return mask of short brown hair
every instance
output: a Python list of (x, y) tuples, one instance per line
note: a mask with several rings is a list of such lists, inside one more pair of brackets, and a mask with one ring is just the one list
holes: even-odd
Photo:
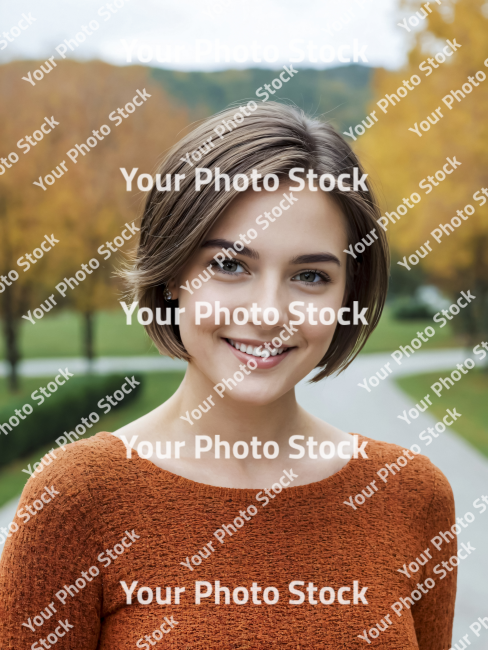
[[(220, 173), (249, 175), (254, 168), (263, 175), (274, 174), (282, 177), (295, 167), (313, 170), (320, 175), (331, 174), (337, 179), (340, 174), (349, 173), (353, 178), (353, 168), (357, 167), (360, 175), (364, 172), (356, 156), (348, 144), (329, 124), (307, 116), (297, 107), (273, 102), (262, 103), (221, 138), (214, 139), (216, 126), (234, 116), (236, 108), (229, 108), (207, 119), (179, 141), (166, 155), (158, 170), (164, 183), (166, 174), (186, 173), (179, 191), (160, 191), (154, 186), (148, 193), (142, 218), (139, 247), (131, 268), (122, 272), (132, 290), (133, 298), (139, 302), (139, 307), (160, 308), (164, 316), (166, 307), (175, 307), (175, 301), (167, 302), (163, 295), (164, 285), (175, 280), (179, 273), (199, 247), (223, 211), (239, 192), (231, 187), (230, 191), (216, 192), (212, 183), (195, 192), (195, 167), (220, 168)], [(356, 259), (348, 255), (346, 273), (346, 306), (352, 309), (354, 300), (358, 302), (359, 308), (368, 307), (368, 324), (337, 325), (329, 348), (317, 366), (323, 368), (311, 381), (317, 381), (347, 367), (357, 355), (378, 323), (385, 302), (388, 283), (389, 255), (385, 232), (375, 224), (380, 215), (371, 185), (367, 178), (368, 191), (361, 189), (346, 191), (335, 189), (330, 192), (344, 213), (349, 244), (356, 244), (369, 234), (371, 244)], [(189, 361), (190, 357), (184, 346), (173, 317), (173, 325), (157, 325), (155, 320), (144, 327), (161, 353)], [(183, 160), (188, 153), (197, 149), (211, 137), (213, 146), (207, 145), (202, 160), (193, 167)], [(369, 233), (376, 227), (376, 239)]]

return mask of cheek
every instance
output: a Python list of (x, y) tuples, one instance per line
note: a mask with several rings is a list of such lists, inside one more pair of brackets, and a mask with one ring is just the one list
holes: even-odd
[[(317, 313), (313, 316), (317, 324), (315, 325), (311, 324), (308, 319), (308, 314), (306, 321), (300, 328), (303, 336), (306, 340), (309, 351), (313, 355), (317, 354), (320, 358), (325, 353), (329, 346), (335, 331), (337, 325), (336, 321), (330, 324), (323, 324), (319, 319), (319, 314)], [(327, 323), (332, 318), (326, 311), (324, 319)]]
[[(307, 341), (308, 345), (315, 350), (322, 356), (330, 344), (338, 323), (337, 324), (338, 313), (342, 306), (344, 294), (344, 288), (342, 284), (337, 286), (325, 298), (306, 301), (313, 303), (313, 307), (318, 309), (311, 316), (305, 311), (305, 321), (300, 327), (302, 334)], [(310, 321), (316, 322), (315, 326)]]
[[(198, 289), (193, 289), (193, 296), (187, 291), (182, 290), (179, 295), (179, 307), (185, 309), (184, 313), (180, 315), (180, 334), (185, 347), (190, 346), (201, 339), (202, 336), (207, 336), (220, 327), (215, 324), (215, 301), (219, 299), (222, 306), (226, 306), (225, 296), (216, 291), (215, 284), (209, 281), (208, 284), (204, 284)], [(221, 320), (221, 324), (225, 323), (223, 314)]]
[[(225, 324), (225, 313), (224, 308), (229, 311), (231, 322), (234, 310), (245, 305), (249, 308), (252, 301), (252, 296), (250, 285), (244, 286), (242, 284), (230, 281), (219, 280), (212, 277), (198, 289), (192, 288), (193, 296), (187, 290), (181, 290), (179, 296), (179, 307), (185, 309), (183, 316), (195, 326), (197, 315), (200, 314), (200, 325), (196, 325), (197, 329), (203, 328), (205, 330), (215, 329)], [(220, 325), (215, 323), (217, 307), (216, 302), (220, 307)]]

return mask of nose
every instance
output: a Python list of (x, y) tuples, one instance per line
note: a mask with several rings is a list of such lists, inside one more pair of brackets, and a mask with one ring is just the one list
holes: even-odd
[(288, 322), (289, 318), (288, 311), (287, 292), (281, 284), (280, 279), (276, 273), (264, 274), (256, 283), (252, 291), (252, 303), (250, 311), (251, 315), (250, 322), (266, 331), (273, 330)]

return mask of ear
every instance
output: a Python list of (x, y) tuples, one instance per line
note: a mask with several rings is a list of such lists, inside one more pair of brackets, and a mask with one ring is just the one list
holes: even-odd
[(179, 296), (179, 289), (178, 285), (175, 280), (165, 284), (162, 288), (163, 292), (167, 291), (167, 290), (171, 292), (172, 297), (171, 298), (172, 302), (174, 300), (178, 300)]

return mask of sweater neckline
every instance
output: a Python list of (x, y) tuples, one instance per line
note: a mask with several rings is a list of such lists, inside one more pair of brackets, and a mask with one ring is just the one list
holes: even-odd
[[(216, 486), (195, 481), (174, 473), (158, 466), (148, 459), (141, 458), (135, 449), (130, 459), (126, 459), (145, 472), (164, 482), (172, 483), (193, 493), (201, 493), (208, 496), (225, 497), (249, 497), (254, 498), (257, 493), (272, 486), (264, 486), (260, 488), (236, 488)], [(323, 494), (327, 492), (337, 484), (343, 482), (356, 472), (360, 458), (351, 457), (343, 467), (333, 474), (318, 481), (296, 486), (292, 484), (280, 493), (280, 498), (292, 498), (316, 493)], [(293, 460), (287, 458), (287, 462), (283, 464), (282, 476), (285, 470), (293, 469)], [(109, 432), (101, 432), (115, 440), (123, 446), (125, 455), (125, 447), (120, 438)], [(371, 439), (360, 434), (349, 434), (357, 435), (359, 442), (364, 440), (370, 443)], [(275, 482), (279, 482), (279, 475)]]

